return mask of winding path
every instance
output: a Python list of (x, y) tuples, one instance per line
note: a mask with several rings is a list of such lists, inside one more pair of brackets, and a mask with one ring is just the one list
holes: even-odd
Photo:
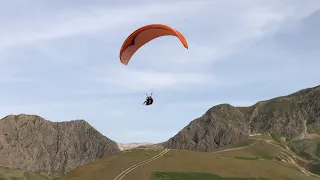
[(146, 160), (133, 165), (123, 171), (116, 176), (113, 180), (121, 180), (129, 173), (135, 169), (139, 167), (155, 160), (159, 158), (171, 150), (169, 149), (165, 149), (158, 154), (149, 159)]
[(244, 149), (253, 145), (254, 145), (254, 143), (246, 146), (245, 146), (233, 148), (216, 151), (211, 152), (213, 153), (219, 153), (223, 152), (236, 150), (243, 149)]

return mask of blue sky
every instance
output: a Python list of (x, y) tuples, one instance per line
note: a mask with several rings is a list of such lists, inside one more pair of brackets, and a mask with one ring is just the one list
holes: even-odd
[[(320, 84), (319, 62), (320, 52), (320, 0), (197, 0), (153, 1), (141, 0), (129, 1), (75, 0), (65, 1), (59, 0), (51, 1), (27, 0), (0, 1), (0, 115), (27, 113), (39, 115), (51, 121), (67, 121), (77, 119), (84, 119), (103, 134), (118, 142), (159, 142), (167, 140), (194, 119), (200, 116), (212, 106), (222, 103), (229, 103), (235, 106), (244, 106), (251, 105), (258, 101), (292, 93), (303, 88), (312, 87)], [(152, 23), (160, 23), (169, 25), (180, 31), (187, 39), (189, 46), (187, 51), (176, 37), (163, 37), (150, 42), (135, 54), (127, 67), (119, 62), (119, 50), (126, 37), (138, 27)], [(148, 107), (142, 106), (146, 92), (154, 91), (155, 104)]]

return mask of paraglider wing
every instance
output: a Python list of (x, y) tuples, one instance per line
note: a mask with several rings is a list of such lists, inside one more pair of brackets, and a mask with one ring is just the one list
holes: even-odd
[(169, 35), (178, 37), (184, 47), (188, 49), (188, 45), (186, 40), (182, 34), (176, 30), (166, 25), (160, 24), (150, 24), (152, 25), (147, 25), (140, 28), (133, 32), (124, 42), (121, 48), (120, 53), (120, 60), (122, 64), (126, 65), (128, 64), (130, 59), (137, 50), (145, 44), (152, 40), (162, 36), (167, 36)]

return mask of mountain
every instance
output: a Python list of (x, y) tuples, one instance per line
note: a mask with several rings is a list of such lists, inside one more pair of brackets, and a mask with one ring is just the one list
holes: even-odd
[(52, 122), (44, 119), (38, 116), (32, 115), (21, 114), (19, 115), (9, 115), (0, 120), (0, 166), (15, 169), (20, 169), (33, 172), (37, 171), (54, 172), (68, 172), (76, 167), (106, 156), (121, 152), (116, 143), (104, 136), (91, 126), (85, 120), (76, 120), (68, 122)]
[(143, 146), (152, 145), (152, 143), (144, 142), (146, 143), (117, 143), (118, 146), (121, 151), (128, 150), (139, 147), (139, 146)]
[(223, 104), (212, 107), (201, 117), (196, 119), (191, 122), (173, 137), (163, 144), (166, 148), (191, 150), (196, 151), (211, 151), (239, 140), (247, 138), (252, 134), (263, 133), (271, 133), (285, 137), (287, 141), (295, 141), (309, 137), (310, 137), (310, 134), (320, 134), (320, 86), (316, 86), (316, 87), (305, 89), (292, 94), (264, 101), (261, 101), (250, 107), (237, 107), (227, 104)]

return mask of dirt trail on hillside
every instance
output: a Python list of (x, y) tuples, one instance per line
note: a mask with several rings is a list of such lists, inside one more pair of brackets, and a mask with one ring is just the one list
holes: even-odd
[(171, 150), (169, 149), (165, 149), (162, 151), (157, 155), (147, 160), (143, 161), (131, 166), (117, 175), (113, 180), (121, 180), (128, 174), (135, 169), (139, 167), (155, 160), (159, 158)]

